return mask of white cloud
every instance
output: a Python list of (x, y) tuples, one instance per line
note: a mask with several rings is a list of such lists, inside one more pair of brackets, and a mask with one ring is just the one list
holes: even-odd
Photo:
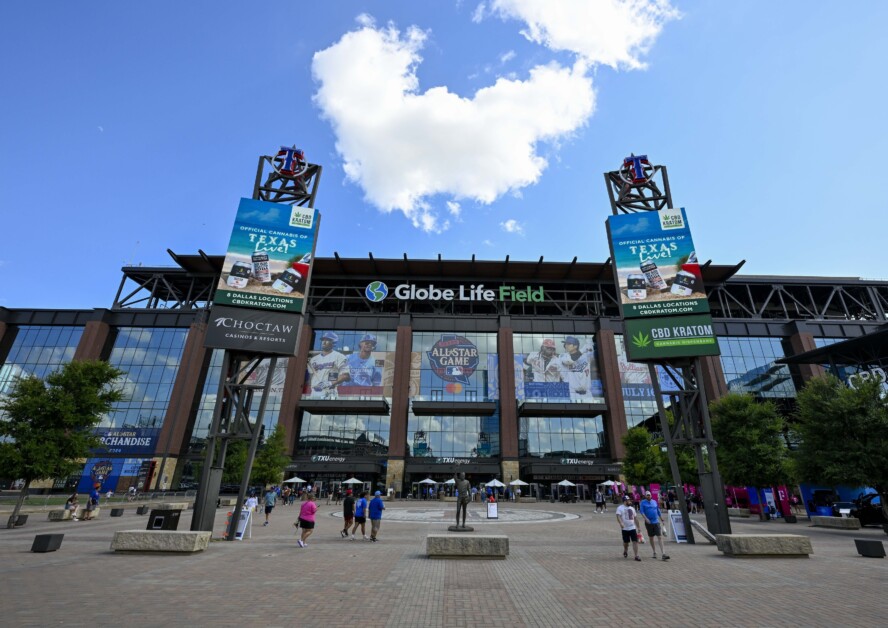
[[(598, 63), (620, 68), (643, 68), (642, 58), (667, 22), (679, 16), (666, 0), (558, 0), (492, 0), (478, 4), (471, 19), (477, 22), (490, 15), (525, 22), (524, 36), (553, 50), (570, 50), (578, 55), (571, 68), (554, 63), (536, 66), (520, 77), (512, 72), (468, 96), (461, 96), (440, 85), (421, 91), (416, 72), (428, 33), (412, 25), (402, 33), (394, 25), (378, 26), (370, 15), (358, 15), (358, 27), (327, 48), (314, 54), (312, 69), (317, 86), (314, 101), (333, 128), (347, 179), (362, 188), (366, 200), (385, 212), (400, 211), (421, 230), (438, 234), (451, 226), (431, 209), (430, 198), (446, 194), (456, 202), (467, 198), (486, 205), (505, 194), (520, 196), (522, 189), (537, 182), (548, 165), (539, 144), (548, 142), (556, 157), (559, 144), (585, 125), (596, 108), (590, 67)], [(511, 49), (498, 57), (502, 65), (515, 57)], [(448, 205), (448, 211), (457, 220), (461, 215)]]
[(486, 239), (482, 241), (482, 245), (483, 244), (489, 247), (493, 247), (495, 243), (488, 239)]
[(429, 196), (446, 193), (457, 199), (468, 198), (487, 205), (504, 194), (537, 182), (548, 162), (536, 152), (538, 142), (562, 139), (583, 125), (594, 110), (595, 95), (583, 62), (568, 68), (553, 64), (533, 68), (525, 81), (500, 78), (492, 85), (478, 90), (472, 98), (465, 98), (437, 86), (420, 93), (415, 68), (422, 61), (419, 53), (427, 35), (413, 26), (403, 34), (390, 25), (382, 29), (367, 24), (314, 55), (313, 70), (318, 87), (314, 100), (334, 128), (347, 177), (362, 187), (367, 200), (386, 212), (399, 210), (425, 231), (440, 231), (444, 228), (427, 206)]
[(513, 233), (521, 235), (525, 234), (524, 233), (524, 228), (516, 219), (510, 219), (500, 223), (500, 226), (502, 230), (508, 233)]
[(460, 203), (453, 201), (447, 201), (446, 204), (449, 213), (457, 219), (460, 219), (462, 209)]
[[(554, 50), (574, 52), (592, 64), (602, 64), (617, 68), (642, 68), (646, 66), (640, 59), (650, 48), (666, 22), (680, 17), (680, 13), (669, 4), (667, 0), (534, 0), (491, 0), (489, 13), (525, 22), (526, 26), (521, 32), (529, 40)], [(485, 14), (484, 5), (479, 5), (472, 19), (479, 22)]]

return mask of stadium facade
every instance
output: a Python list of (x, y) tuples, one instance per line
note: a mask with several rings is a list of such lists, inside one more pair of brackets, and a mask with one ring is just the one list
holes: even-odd
[[(292, 472), (307, 480), (327, 484), (353, 476), (400, 491), (411, 491), (421, 479), (446, 480), (457, 468), (474, 481), (522, 479), (543, 484), (566, 479), (588, 484), (620, 476), (623, 433), (657, 414), (648, 366), (628, 362), (611, 263), (481, 260), (341, 258), (316, 258), (296, 356), (278, 362), (264, 419), (266, 435), (278, 422), (285, 427)], [(208, 313), (222, 268), (223, 256), (170, 254), (175, 267), (126, 267), (111, 307), (89, 310), (43, 310), (0, 308), (0, 392), (7, 391), (14, 376), (26, 373), (42, 375), (73, 359), (104, 359), (124, 370), (127, 398), (101, 424), (105, 447), (85, 464), (82, 483), (100, 476), (110, 490), (174, 488), (196, 482), (194, 463), (202, 460), (221, 373), (222, 351), (204, 348)], [(778, 363), (782, 359), (873, 333), (886, 323), (888, 281), (827, 277), (741, 276), (738, 265), (701, 264), (721, 356), (704, 358), (702, 379), (709, 400), (735, 390), (774, 400), (789, 411), (800, 385), (823, 370), (817, 365)], [(60, 489), (73, 479), (59, 478), (55, 486)]]

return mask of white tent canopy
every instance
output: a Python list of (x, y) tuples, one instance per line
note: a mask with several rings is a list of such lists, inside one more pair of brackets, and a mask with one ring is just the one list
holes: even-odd
[(363, 484), (363, 481), (360, 480), (354, 477), (344, 480), (343, 484)]
[(528, 486), (529, 484), (519, 479), (518, 479), (511, 481), (509, 484), (513, 486)]
[(452, 478), (444, 482), (444, 484), (449, 485), (453, 485), (457, 482)]
[(607, 481), (600, 483), (599, 486), (612, 486), (617, 484), (617, 482), (611, 480), (607, 480)]
[(438, 484), (433, 480), (430, 479), (430, 477), (419, 482), (419, 484), (427, 484), (425, 485)]
[(285, 479), (283, 483), (305, 483), (306, 481), (302, 479), (297, 476), (293, 476), (295, 477), (286, 480)]
[(558, 483), (559, 486), (572, 487), (576, 486), (577, 485), (573, 483), (566, 479)]
[(489, 482), (485, 484), (485, 486), (492, 487), (503, 487), (506, 485), (501, 482), (498, 480), (494, 479)]

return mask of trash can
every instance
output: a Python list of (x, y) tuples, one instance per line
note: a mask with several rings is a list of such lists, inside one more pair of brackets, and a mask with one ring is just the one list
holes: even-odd
[(833, 514), (832, 508), (828, 506), (818, 506), (816, 509), (816, 516), (832, 516)]
[(177, 530), (179, 519), (181, 514), (181, 510), (152, 509), (148, 519), (146, 530), (165, 530), (172, 531)]

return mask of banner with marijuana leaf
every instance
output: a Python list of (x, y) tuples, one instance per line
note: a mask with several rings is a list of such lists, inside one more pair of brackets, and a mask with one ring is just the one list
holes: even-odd
[(678, 316), (646, 319), (625, 319), (626, 347), (629, 358), (633, 361), (652, 360), (677, 357), (716, 356), (720, 354), (718, 343), (713, 330), (712, 317), (707, 315)]

